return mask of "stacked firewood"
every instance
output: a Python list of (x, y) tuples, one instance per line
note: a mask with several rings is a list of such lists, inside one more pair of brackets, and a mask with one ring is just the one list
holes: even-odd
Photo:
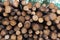
[(0, 40), (60, 40), (60, 10), (52, 3), (48, 4), (50, 5), (42, 4), (42, 5), (38, 2), (33, 5), (32, 4), (31, 2), (27, 3), (26, 2), (25, 0), (18, 2), (20, 1), (15, 0), (14, 3), (11, 4), (8, 0), (4, 1), (5, 2), (1, 5), (0, 6)]

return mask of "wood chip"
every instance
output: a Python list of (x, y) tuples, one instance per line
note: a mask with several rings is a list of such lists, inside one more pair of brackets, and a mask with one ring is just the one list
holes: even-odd
[(36, 31), (35, 34), (37, 35), (41, 32), (38, 31)]
[(36, 9), (36, 7), (33, 6), (32, 9), (34, 12)]
[(29, 37), (32, 37), (34, 35), (30, 34), (29, 33)]
[[(5, 9), (5, 13), (10, 13), (11, 11), (11, 7), (10, 6), (6, 6)], [(7, 8), (8, 8), (8, 9), (7, 10)]]
[(16, 21), (15, 20), (11, 20), (10, 23), (11, 26), (15, 26), (16, 25)]
[(26, 1), (25, 0), (21, 2), (22, 5), (26, 5)]
[(33, 32), (31, 28), (28, 32), (30, 34), (34, 33)]
[(59, 22), (58, 18), (57, 20), (56, 18), (55, 23), (58, 24)]
[(60, 38), (60, 33), (58, 33), (58, 37)]
[(54, 14), (57, 10), (56, 9), (52, 9), (52, 11)]
[(6, 17), (9, 15), (7, 13), (3, 13), (3, 16)]
[(42, 17), (43, 15), (41, 12), (37, 12), (36, 14), (38, 17)]
[(41, 4), (38, 2), (35, 4), (36, 8), (39, 8)]
[(43, 33), (43, 31), (40, 31), (41, 36)]
[(30, 20), (30, 16), (28, 15), (26, 15), (25, 18), (25, 20)]
[(35, 39), (39, 37), (36, 35), (33, 36), (34, 40)]
[(26, 14), (23, 10), (22, 15), (22, 16), (26, 16)]
[(57, 17), (58, 16), (54, 13), (50, 13), (49, 17), (50, 17), (51, 20), (55, 20)]
[(30, 29), (30, 24), (32, 24), (28, 21), (25, 21), (24, 26), (24, 27), (28, 29), (29, 27)]
[(14, 30), (10, 30), (9, 33), (9, 34), (13, 34), (14, 32)]
[(27, 33), (27, 29), (26, 28), (22, 28), (21, 30), (22, 34), (23, 34)]
[(8, 6), (9, 5), (9, 1), (5, 1), (4, 4), (4, 6)]
[(24, 38), (28, 38), (28, 34), (24, 34)]
[(18, 20), (18, 16), (14, 16), (14, 20)]
[(23, 10), (28, 11), (29, 10), (28, 6), (24, 6), (23, 9)]
[(9, 25), (9, 20), (3, 20), (2, 23), (4, 25)]
[(6, 33), (6, 31), (4, 30), (3, 31), (2, 29), (1, 34), (3, 37)]
[(22, 12), (18, 11), (16, 12), (19, 17), (21, 14), (21, 13)]
[(57, 28), (60, 29), (60, 22), (58, 25), (57, 23)]
[(44, 19), (43, 21), (43, 18), (40, 18), (38, 19), (39, 23), (43, 23)]
[(53, 22), (49, 21), (46, 23), (48, 26), (52, 25), (52, 23)]
[(16, 0), (13, 2), (14, 7), (18, 7), (19, 2)]
[(51, 30), (55, 30), (55, 26), (51, 26)]
[(22, 35), (18, 35), (17, 38), (17, 40), (22, 40), (23, 39)]
[(14, 26), (14, 31), (19, 31), (20, 29), (17, 25), (15, 28)]
[(34, 11), (30, 14), (32, 15), (35, 15), (36, 13)]
[(50, 3), (49, 6), (50, 9), (52, 9), (56, 6), (52, 3)]
[(44, 34), (47, 35), (51, 34), (50, 33), (50, 30), (46, 29), (48, 30), (44, 30)]
[(60, 16), (57, 16), (57, 20), (59, 20), (60, 22)]
[(2, 11), (2, 7), (0, 7), (0, 13)]
[(46, 8), (44, 7), (40, 7), (40, 10), (43, 12), (47, 11), (46, 10)]
[(33, 24), (32, 27), (34, 31), (36, 31), (40, 29), (38, 24)]
[(16, 35), (14, 34), (12, 35), (11, 36), (11, 40), (16, 40)]
[(57, 34), (56, 33), (52, 33), (51, 36), (52, 39), (57, 39)]
[(30, 1), (27, 5), (30, 10), (32, 7), (32, 3)]
[(9, 16), (9, 20), (13, 20), (15, 18), (13, 16)]
[(38, 16), (36, 15), (35, 15), (31, 18), (35, 21), (39, 20), (38, 19)]
[(44, 7), (48, 6), (46, 4), (42, 4), (43, 8)]
[(5, 39), (9, 39), (9, 35), (5, 35)]
[(45, 40), (43, 38), (39, 38), (39, 40)]
[(22, 22), (18, 23), (18, 27), (20, 28), (24, 25), (21, 23)]
[(44, 20), (46, 21), (50, 21), (50, 20), (49, 16), (45, 15), (47, 16), (44, 16)]
[(20, 35), (22, 33), (20, 31), (16, 31), (16, 35)]
[(6, 28), (6, 30), (11, 30), (12, 28), (11, 24), (10, 26), (9, 24)]
[(57, 14), (60, 14), (60, 10), (57, 10)]
[(18, 21), (22, 21), (20, 22), (24, 23), (25, 19), (23, 16), (19, 16)]

